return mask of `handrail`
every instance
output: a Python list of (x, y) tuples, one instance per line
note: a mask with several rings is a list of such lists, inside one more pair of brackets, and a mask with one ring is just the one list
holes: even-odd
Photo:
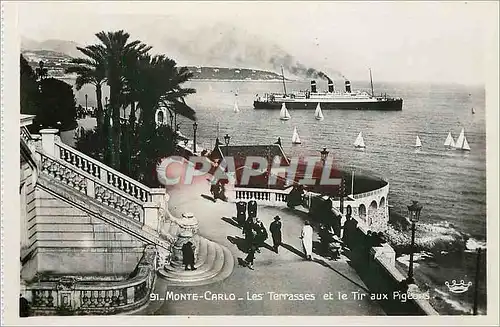
[(354, 194), (353, 197), (355, 199), (363, 198), (366, 197), (371, 196), (375, 194), (383, 193), (385, 190), (385, 189), (389, 187), (389, 183), (386, 184), (386, 185), (378, 189), (368, 192), (366, 192), (358, 194)]
[[(144, 209), (143, 204), (140, 200), (124, 192), (117, 192), (108, 184), (98, 179), (85, 171), (76, 169), (71, 165), (64, 161), (58, 160), (42, 152), (37, 150), (37, 152), (41, 157), (41, 171), (58, 179), (64, 183), (93, 198), (108, 206), (125, 214), (134, 220), (138, 220), (144, 224)], [(53, 163), (62, 167), (67, 171), (60, 171), (59, 168), (51, 169)], [(93, 182), (93, 190), (88, 190), (89, 182)], [(50, 163), (46, 164), (48, 160)]]
[(234, 191), (239, 191), (258, 192), (264, 192), (275, 193), (284, 194), (288, 195), (289, 194), (291, 190), (286, 191), (277, 189), (258, 188), (246, 188), (236, 187), (235, 186)]
[[(55, 144), (59, 149), (59, 158), (85, 171), (91, 170), (91, 174), (95, 177), (99, 178), (112, 186), (117, 188), (125, 192), (143, 202), (147, 202), (151, 201), (151, 189), (145, 185), (117, 171), (69, 146), (61, 142), (56, 141)], [(106, 172), (105, 176), (102, 175), (102, 171)], [(90, 164), (85, 163), (86, 160)]]
[(137, 274), (126, 280), (107, 282), (90, 282), (80, 281), (74, 278), (63, 278), (57, 282), (39, 282), (27, 286), (27, 290), (31, 296), (32, 300), (32, 306), (34, 310), (47, 313), (59, 309), (66, 309), (77, 313), (94, 312), (109, 313), (118, 310), (125, 311), (123, 310), (135, 309), (146, 303), (154, 286), (155, 272), (155, 262), (157, 257), (157, 253), (153, 246), (148, 245), (145, 250), (137, 266)]
[(20, 130), (20, 135), (23, 140), (27, 143), (28, 143), (28, 141), (32, 140), (32, 138), (31, 134), (28, 129), (24, 126), (22, 126)]

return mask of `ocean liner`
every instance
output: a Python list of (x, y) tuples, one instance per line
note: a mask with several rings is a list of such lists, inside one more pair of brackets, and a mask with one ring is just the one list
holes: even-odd
[(371, 91), (371, 95), (363, 91), (352, 92), (350, 81), (345, 80), (345, 91), (337, 91), (332, 80), (324, 75), (328, 81), (328, 92), (318, 92), (315, 79), (311, 81), (311, 86), (310, 90), (291, 93), (286, 93), (286, 88), (284, 75), (282, 73), (284, 93), (267, 93), (263, 96), (257, 96), (254, 102), (254, 109), (265, 109), (280, 110), (284, 102), (287, 109), (304, 109), (315, 110), (319, 103), (323, 110), (335, 109), (346, 110), (369, 110), (392, 111), (398, 111), (402, 110), (403, 99), (399, 98), (388, 97), (387, 94), (378, 96), (375, 96), (373, 89), (373, 83), (370, 69)]

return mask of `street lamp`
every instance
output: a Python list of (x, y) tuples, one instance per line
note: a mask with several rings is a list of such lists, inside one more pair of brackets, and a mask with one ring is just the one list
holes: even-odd
[(407, 206), (408, 210), (409, 218), (412, 224), (412, 230), (411, 247), (410, 258), (409, 269), (408, 273), (407, 284), (412, 284), (414, 283), (413, 272), (413, 260), (414, 252), (415, 234), (415, 230), (416, 224), (419, 220), (420, 214), (423, 207), (422, 205), (418, 203), (418, 201), (413, 200), (411, 205)]
[(321, 152), (320, 151), (321, 157), (321, 161), (322, 159), (323, 165), (325, 163), (329, 153), (330, 152), (326, 150), (326, 148), (325, 146)]
[(226, 156), (228, 156), (228, 148), (230, 140), (230, 137), (227, 133), (224, 137), (226, 148)]
[(196, 154), (196, 134), (198, 126), (197, 122), (194, 122), (193, 125), (193, 154)]

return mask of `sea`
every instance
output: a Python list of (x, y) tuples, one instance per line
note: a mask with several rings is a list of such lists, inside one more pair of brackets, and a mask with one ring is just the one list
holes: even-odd
[[(290, 156), (318, 155), (325, 146), (336, 164), (341, 168), (363, 171), (386, 179), (391, 186), (388, 201), (392, 211), (404, 216), (412, 200), (418, 200), (423, 206), (419, 223), (431, 226), (445, 226), (469, 236), (466, 251), (434, 253), (430, 251), (416, 255), (415, 276), (418, 284), (430, 292), (432, 304), (441, 315), (470, 315), (472, 310), (476, 285), (471, 285), (466, 293), (454, 294), (445, 284), (454, 281), (475, 284), (477, 249), (486, 247), (486, 149), (485, 86), (470, 86), (457, 84), (395, 83), (374, 83), (374, 93), (404, 98), (403, 110), (394, 112), (323, 110), (324, 121), (315, 120), (313, 110), (290, 110), (291, 120), (284, 122), (279, 119), (279, 110), (253, 110), (253, 102), (256, 96), (269, 92), (283, 92), (283, 81), (224, 81), (204, 80), (187, 82), (185, 86), (195, 88), (197, 93), (186, 98), (186, 102), (196, 110), (198, 120), (197, 143), (208, 149), (213, 149), (217, 135), (223, 140), (224, 135), (230, 135), (230, 144), (270, 144), (281, 138), (285, 153)], [(479, 259), (478, 314), (486, 314), (486, 250)], [(463, 127), (471, 152), (445, 150), (444, 143), (449, 131), (456, 140)], [(95, 88), (87, 86), (75, 92), (79, 104), (85, 105), (85, 94), (89, 94), (87, 106), (95, 106)], [(308, 90), (309, 82), (286, 81), (287, 91)], [(189, 137), (193, 135), (192, 122), (179, 118), (181, 132)], [(352, 145), (360, 131), (367, 147), (365, 151), (356, 151)], [(351, 81), (353, 89), (370, 92), (369, 82)], [(291, 139), (295, 126), (303, 142), (299, 145), (293, 145)], [(408, 255), (398, 258), (399, 268), (404, 272), (408, 267)], [(416, 152), (414, 147), (417, 135), (421, 138), (422, 149)], [(327, 89), (326, 82), (318, 81), (318, 90)], [(235, 102), (239, 109), (239, 113), (234, 113)], [(108, 96), (108, 90), (104, 89), (104, 96)]]

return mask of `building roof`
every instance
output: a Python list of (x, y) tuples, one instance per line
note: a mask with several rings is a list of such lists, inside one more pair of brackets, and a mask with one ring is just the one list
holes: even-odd
[(290, 164), (289, 160), (286, 156), (282, 148), (279, 144), (269, 144), (267, 145), (236, 145), (228, 146), (222, 145), (216, 146), (210, 157), (213, 159), (219, 158), (222, 159), (227, 155), (229, 157), (233, 157), (236, 163), (244, 164), (246, 157), (252, 156), (259, 157), (264, 157), (271, 163), (276, 157), (280, 158), (281, 165), (285, 166)]

